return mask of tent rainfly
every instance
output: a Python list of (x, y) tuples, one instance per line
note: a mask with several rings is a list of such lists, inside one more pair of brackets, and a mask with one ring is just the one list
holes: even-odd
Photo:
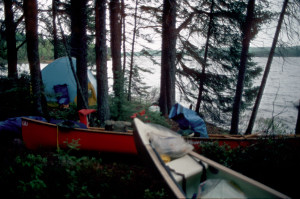
[[(59, 85), (61, 86), (66, 85), (68, 93), (68, 101), (72, 103), (73, 102), (77, 103), (77, 86), (75, 78), (72, 71), (70, 63), (68, 57), (61, 57), (46, 66), (41, 72), (45, 91), (48, 102), (57, 102), (57, 95), (54, 89)], [(88, 103), (91, 107), (91, 105), (96, 105), (97, 101), (97, 85), (96, 80), (90, 70), (88, 70)], [(76, 72), (76, 59), (72, 58), (73, 65)]]

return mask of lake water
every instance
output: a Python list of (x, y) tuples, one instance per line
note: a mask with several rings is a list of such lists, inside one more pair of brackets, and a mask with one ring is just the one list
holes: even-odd
[[(255, 130), (262, 130), (259, 128), (264, 128), (259, 121), (274, 117), (276, 121), (280, 121), (287, 126), (282, 127), (285, 128), (286, 132), (290, 132), (294, 133), (298, 111), (295, 105), (299, 105), (300, 95), (300, 57), (290, 57), (286, 58), (274, 57), (266, 85), (257, 116)], [(154, 65), (152, 61), (145, 57), (137, 57), (135, 61), (137, 65), (151, 70), (153, 74), (146, 73), (142, 74), (145, 83), (150, 86), (159, 88), (160, 82), (160, 66), (158, 65), (160, 62), (160, 57), (156, 57), (155, 60), (159, 63)], [(248, 124), (250, 113), (251, 115), (251, 109), (242, 115), (240, 119), (240, 130), (244, 131)], [(258, 63), (264, 69), (268, 58), (255, 57), (254, 61)], [(187, 107), (191, 104), (182, 99), (177, 88), (176, 96), (176, 100)], [(255, 85), (260, 85), (261, 78), (255, 80)], [(223, 127), (228, 129), (230, 126), (230, 120)], [(111, 69), (111, 62), (108, 62), (108, 65)], [(109, 70), (110, 78), (112, 75), (111, 70)], [(196, 62), (189, 64), (197, 64)], [(112, 79), (110, 83), (112, 83)]]
[[(266, 119), (274, 117), (275, 119), (280, 121), (287, 126), (284, 127), (287, 132), (294, 132), (297, 118), (298, 110), (295, 106), (299, 105), (300, 95), (300, 57), (290, 57), (283, 59), (276, 56), (273, 60), (263, 97), (258, 112), (256, 122), (256, 130), (260, 130), (262, 124), (259, 122), (262, 118)], [(141, 75), (144, 82), (153, 88), (157, 88), (156, 92), (156, 96), (159, 97), (160, 75), (160, 57), (158, 56), (154, 58), (157, 64), (154, 64), (149, 58), (143, 57), (136, 57), (135, 62), (138, 66), (149, 69), (153, 73), (142, 73)], [(251, 109), (241, 116), (240, 121), (240, 130), (243, 131), (247, 126)], [(109, 90), (112, 91), (112, 78), (111, 61), (108, 61)], [(176, 101), (187, 107), (191, 104), (182, 99), (177, 88), (176, 97)], [(268, 58), (255, 57), (254, 61), (264, 68)], [(21, 65), (19, 69), (28, 71), (28, 65)], [(230, 120), (223, 127), (228, 129), (230, 126)], [(256, 80), (255, 84), (259, 85), (262, 79), (260, 78)], [(41, 68), (43, 68), (48, 64), (41, 64)], [(195, 62), (190, 64), (194, 65), (198, 63)]]

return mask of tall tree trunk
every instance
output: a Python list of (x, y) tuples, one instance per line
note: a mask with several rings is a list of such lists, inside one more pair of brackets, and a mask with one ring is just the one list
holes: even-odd
[(37, 13), (38, 13), (37, 6), (37, 0), (24, 0), (24, 4), (25, 26), (26, 31), (27, 49), (27, 54), (29, 63), (31, 78), (31, 83), (34, 100), (34, 107), (36, 114), (41, 115), (43, 114), (42, 103), (42, 80), (40, 68), (40, 64), (38, 46), (38, 34), (37, 30), (38, 26), (38, 22)]
[(124, 0), (121, 0), (121, 10), (122, 16), (121, 14), (122, 18), (121, 20), (122, 22), (122, 36), (123, 58), (123, 66), (122, 70), (123, 74), (123, 79), (125, 74), (126, 60), (126, 26), (125, 28), (126, 24), (125, 17), (126, 17), (125, 12), (125, 5)]
[(105, 120), (109, 119), (110, 117), (110, 113), (108, 99), (108, 90), (107, 67), (107, 57), (106, 34), (106, 1), (104, 0), (96, 0), (95, 9), (96, 17), (95, 15), (96, 38), (96, 63), (97, 77), (96, 75), (97, 81), (97, 90), (98, 118), (100, 122), (101, 125), (104, 125)]
[(298, 112), (298, 113), (296, 125), (295, 134), (298, 135), (300, 134), (300, 101), (299, 99)]
[(18, 74), (17, 73), (17, 56), (16, 39), (15, 34), (16, 36), (16, 24), (14, 21), (14, 16), (12, 8), (12, 0), (4, 0), (5, 18), (6, 36), (7, 46), (7, 50), (8, 70), (8, 77), (11, 78), (17, 78)]
[(113, 88), (116, 101), (116, 103), (118, 115), (117, 118), (120, 115), (122, 106), (123, 90), (123, 77), (121, 59), (121, 21), (120, 4), (119, 0), (111, 0), (109, 5), (110, 13), (110, 26), (111, 44), (110, 42), (111, 48), (112, 62), (113, 78), (114, 82), (113, 83)]
[(271, 66), (274, 54), (278, 39), (284, 17), (288, 3), (288, 0), (284, 0), (283, 6), (282, 9), (278, 22), (275, 34), (273, 40), (272, 46), (270, 51), (268, 59), (264, 73), (259, 90), (252, 112), (248, 126), (245, 134), (251, 134), (252, 132), (255, 121), (260, 103), (263, 95), (264, 90), (267, 80)]
[(247, 14), (245, 23), (243, 25), (243, 32), (242, 34), (243, 38), (242, 45), (242, 49), (240, 61), (240, 65), (236, 90), (234, 101), (233, 108), (230, 133), (233, 134), (238, 134), (239, 117), (243, 91), (245, 74), (248, 55), (248, 53), (251, 37), (251, 32), (254, 14), (255, 0), (249, 0), (248, 3), (247, 10)]
[(53, 39), (54, 53), (54, 59), (57, 59), (59, 55), (58, 54), (58, 44), (57, 31), (56, 22), (57, 10), (57, 6), (59, 2), (59, 0), (52, 0), (52, 18), (53, 32), (52, 30), (53, 35)]
[(138, 0), (136, 0), (135, 12), (134, 17), (134, 28), (133, 33), (132, 46), (131, 55), (130, 66), (129, 77), (128, 94), (128, 101), (131, 101), (131, 87), (132, 83), (133, 69), (133, 65), (134, 53), (135, 41), (136, 33), (137, 27), (136, 29), (137, 19), (137, 12), (138, 4)]
[(207, 34), (206, 41), (203, 65), (202, 66), (202, 72), (203, 78), (200, 80), (199, 87), (198, 99), (197, 100), (195, 112), (199, 113), (200, 107), (201, 104), (204, 87), (205, 81), (205, 74), (207, 62), (208, 50), (210, 37), (212, 32), (211, 30), (212, 28), (213, 18), (213, 14), (214, 0), (213, 0), (211, 6), (210, 10), (210, 14), (208, 28)]
[(120, 5), (119, 0), (111, 0), (110, 5), (110, 19), (111, 39), (111, 45), (112, 63), (113, 75), (114, 83), (113, 87), (115, 94), (117, 97), (121, 96), (122, 86), (122, 79), (121, 81), (122, 74), (121, 65), (122, 67), (121, 60), (121, 22)]
[(78, 110), (88, 108), (88, 89), (87, 66), (87, 37), (86, 33), (87, 19), (87, 0), (71, 0), (71, 29), (72, 33), (71, 38), (71, 56), (76, 57), (76, 74), (78, 78), (80, 86), (77, 86), (77, 106)]
[(164, 0), (163, 10), (162, 23), (162, 44), (161, 67), (161, 84), (159, 104), (162, 115), (167, 115), (175, 103), (175, 77), (176, 67), (175, 63), (176, 55), (176, 40), (177, 36), (176, 25), (176, 0)]

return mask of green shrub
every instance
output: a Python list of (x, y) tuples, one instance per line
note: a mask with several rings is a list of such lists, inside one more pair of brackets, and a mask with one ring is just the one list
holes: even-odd
[(32, 115), (32, 97), (30, 93), (30, 76), (25, 73), (20, 75), (20, 76), (17, 80), (13, 79), (1, 77), (0, 80), (0, 120), (3, 120), (12, 117), (28, 115)]
[(298, 196), (296, 183), (292, 183), (291, 176), (297, 180), (300, 176), (299, 168), (300, 164), (299, 160), (300, 149), (297, 142), (289, 142), (288, 138), (286, 139), (261, 138), (258, 142), (250, 146), (244, 148), (240, 147), (234, 149), (230, 149), (229, 146), (220, 146), (216, 143), (201, 144), (201, 154), (245, 175), (292, 197)]
[(79, 119), (77, 108), (77, 105), (73, 103), (71, 104), (70, 104), (69, 108), (65, 109), (52, 108), (49, 112), (50, 117), (54, 119), (62, 120), (66, 119), (70, 120), (74, 120), (75, 121)]
[(288, 125), (287, 125), (280, 120), (281, 119), (275, 118), (259, 118), (257, 122), (257, 131), (266, 133), (267, 134), (277, 134), (275, 135), (282, 134), (293, 134), (294, 132), (293, 130), (288, 127)]
[(161, 191), (151, 191), (151, 190), (147, 188), (146, 190), (145, 188), (144, 194), (144, 198), (147, 199), (152, 199), (165, 198), (166, 195), (164, 189), (161, 189)]

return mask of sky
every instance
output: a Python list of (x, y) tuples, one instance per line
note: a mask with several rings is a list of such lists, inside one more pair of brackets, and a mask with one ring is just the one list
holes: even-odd
[[(298, 0), (290, 0), (288, 5), (290, 5), (286, 11), (287, 14), (285, 15), (281, 30), (279, 36), (279, 40), (277, 45), (282, 45), (284, 41), (284, 43), (290, 46), (300, 45), (300, 38), (298, 34), (298, 36), (294, 33), (300, 33), (300, 25), (299, 21), (298, 23), (293, 19), (287, 17), (287, 15), (291, 15), (291, 11), (295, 13), (296, 13), (297, 17), (300, 18), (300, 1)], [(256, 47), (268, 47), (272, 45), (273, 40), (278, 22), (279, 16), (277, 16), (271, 23), (267, 24), (264, 25), (257, 35), (255, 39), (251, 42), (251, 46)], [(274, 10), (280, 12), (281, 12), (283, 3), (283, 0), (272, 0), (270, 3), (270, 10)], [(287, 24), (290, 28), (290, 31), (286, 31)], [(298, 1), (298, 2), (295, 7), (295, 4), (290, 4), (294, 2), (295, 2)]]
[[(272, 23), (264, 25), (254, 40), (251, 41), (251, 47), (270, 47), (272, 44), (273, 39), (275, 32), (277, 24), (277, 19), (272, 22)], [(280, 45), (282, 41), (286, 42), (289, 46), (296, 45), (300, 45), (300, 39), (298, 35), (298, 37), (293, 34), (288, 34), (284, 31), (281, 31), (280, 37), (278, 45)], [(159, 50), (161, 47), (161, 37), (159, 34), (150, 32), (149, 36), (153, 41), (153, 43), (147, 43), (146, 46), (156, 50)], [(271, 1), (269, 9), (271, 10), (275, 10), (280, 11), (281, 9), (283, 0), (275, 0)], [(293, 24), (293, 31), (299, 33), (300, 33), (300, 25), (299, 23), (297, 24)], [(52, 1), (46, 0), (38, 0), (39, 4), (51, 5)], [(3, 19), (4, 17), (4, 7), (0, 8), (0, 18)], [(137, 51), (142, 50), (143, 46), (136, 45), (136, 49)], [(296, 8), (293, 9), (300, 15), (300, 7)], [(289, 21), (285, 19), (284, 24), (284, 25), (289, 23)], [(129, 0), (125, 1), (125, 3), (135, 2), (130, 0)], [(128, 24), (125, 26), (128, 28), (133, 27)], [(128, 37), (130, 38), (133, 36), (129, 35)], [(109, 22), (107, 22), (107, 25), (109, 25)], [(257, 0), (258, 3), (259, 0)], [(107, 14), (109, 14), (108, 11)], [(147, 33), (147, 31), (144, 32)], [(285, 25), (283, 28), (284, 29)]]

